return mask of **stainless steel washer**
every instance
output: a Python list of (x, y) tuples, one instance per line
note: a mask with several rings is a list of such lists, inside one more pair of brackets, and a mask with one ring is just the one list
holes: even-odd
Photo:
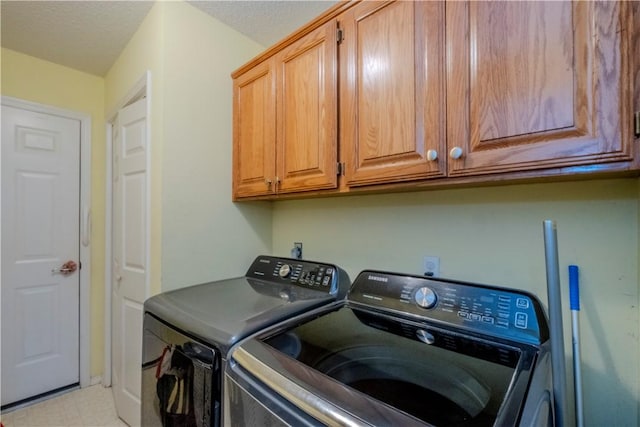
[(535, 296), (522, 291), (482, 285), (377, 271), (364, 271), (355, 280), (347, 299), (279, 324), (242, 343), (232, 351), (225, 377), (225, 409), (227, 426), (334, 425), (371, 426), (554, 426), (548, 325), (541, 305)]
[(331, 264), (258, 255), (244, 277), (201, 284), (154, 296), (145, 302), (142, 378), (142, 425), (146, 427), (157, 426), (219, 426), (222, 422), (222, 374), (230, 347), (247, 337), (271, 325), (344, 298), (351, 282), (343, 269)]

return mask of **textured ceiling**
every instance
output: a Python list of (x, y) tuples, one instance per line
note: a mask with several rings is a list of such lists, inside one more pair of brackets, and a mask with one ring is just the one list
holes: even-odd
[(2, 0), (0, 4), (2, 46), (13, 50), (93, 74), (103, 76), (114, 62), (152, 6), (152, 2), (138, 1), (10, 1)]
[[(16, 1), (2, 0), (0, 4), (1, 30), (1, 42), (3, 47), (96, 75), (104, 76), (153, 5), (154, 1)], [(209, 14), (266, 47), (280, 40), (333, 5), (335, 1), (300, 0), (292, 1), (222, 1), (212, 0), (208, 1), (189, 1), (192, 5)]]
[(336, 1), (301, 0), (293, 1), (249, 1), (245, 0), (225, 1), (203, 1), (188, 1), (194, 6), (213, 16), (243, 34), (266, 47), (274, 44), (334, 5)]

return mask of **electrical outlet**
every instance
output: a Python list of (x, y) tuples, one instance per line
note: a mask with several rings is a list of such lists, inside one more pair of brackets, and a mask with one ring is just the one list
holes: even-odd
[(434, 277), (438, 277), (440, 274), (440, 261), (439, 257), (435, 256), (424, 256), (423, 267), (423, 271), (425, 276)]
[(291, 250), (291, 258), (300, 259), (302, 259), (302, 249), (303, 245), (302, 242), (294, 242), (294, 246)]

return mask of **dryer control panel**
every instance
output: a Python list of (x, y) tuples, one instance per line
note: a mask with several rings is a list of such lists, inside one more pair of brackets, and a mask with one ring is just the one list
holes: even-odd
[(339, 290), (340, 279), (342, 274), (346, 276), (344, 272), (334, 265), (296, 259), (272, 257), (268, 256), (259, 256), (255, 260), (247, 272), (245, 277), (286, 285), (293, 285), (309, 289), (317, 290), (329, 294), (335, 295)]
[(365, 270), (358, 275), (349, 292), (348, 301), (365, 305), (409, 317), (430, 320), (493, 336), (537, 345), (547, 340), (549, 336), (547, 322), (541, 304), (535, 296), (524, 291), (436, 278), (430, 278), (369, 270)]

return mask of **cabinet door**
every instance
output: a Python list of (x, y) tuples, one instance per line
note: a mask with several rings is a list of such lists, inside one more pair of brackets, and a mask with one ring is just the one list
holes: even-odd
[(337, 61), (336, 20), (332, 20), (285, 49), (276, 58), (277, 68), (277, 150), (278, 192), (290, 192), (333, 188), (337, 186)]
[(395, 2), (363, 2), (344, 13), (339, 20), (344, 33), (344, 39), (340, 48), (341, 94), (341, 150), (345, 160), (347, 185), (352, 186), (411, 180), (443, 175), (446, 167), (444, 124), (444, 6), (443, 2), (425, 2), (399, 1)]
[(446, 9), (447, 77), (447, 140), (450, 148), (459, 147), (460, 158), (448, 161), (450, 175), (454, 176), (600, 163), (630, 159), (630, 107), (628, 101), (628, 64), (622, 52), (628, 50), (626, 4), (614, 2), (500, 2), (449, 2)]
[(233, 194), (234, 198), (271, 194), (275, 189), (275, 161), (276, 121), (275, 114), (276, 110), (275, 73), (272, 60), (267, 60), (248, 71), (234, 80), (233, 87), (234, 92), (233, 119), (234, 148), (233, 153)]

